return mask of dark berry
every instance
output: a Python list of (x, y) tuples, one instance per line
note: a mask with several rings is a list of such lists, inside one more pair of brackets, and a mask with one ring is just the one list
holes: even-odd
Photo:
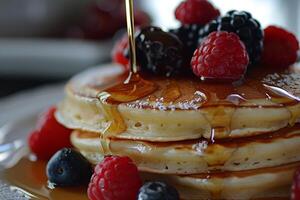
[(209, 1), (205, 0), (185, 0), (176, 8), (175, 13), (175, 17), (183, 24), (195, 24), (204, 25), (214, 19), (220, 15), (220, 11), (213, 6)]
[(60, 186), (76, 186), (78, 185), (87, 184), (92, 176), (93, 170), (89, 162), (79, 153), (69, 148), (64, 148), (55, 153), (49, 161), (47, 165), (46, 173), (49, 181), (55, 185)]
[(136, 41), (137, 61), (140, 66), (142, 71), (147, 71), (152, 73), (157, 74), (168, 76), (179, 73), (183, 66), (183, 62), (184, 56), (183, 52), (184, 48), (180, 40), (173, 34), (162, 31), (159, 27), (148, 26), (140, 30), (136, 37)]
[(264, 31), (264, 48), (262, 56), (262, 62), (266, 65), (270, 67), (278, 67), (282, 68), (287, 67), (292, 64), (296, 62), (297, 58), (297, 53), (299, 49), (299, 43), (295, 35), (287, 31), (282, 28), (274, 26), (268, 26)]
[(147, 182), (140, 188), (138, 196), (138, 200), (179, 200), (179, 195), (176, 189), (173, 187), (163, 182)]
[(176, 35), (181, 41), (184, 46), (185, 59), (185, 63), (189, 63), (191, 59), (194, 52), (198, 46), (199, 35), (198, 34), (199, 30), (203, 27), (202, 25), (194, 24), (185, 24), (187, 25), (183, 25), (177, 29), (174, 29), (170, 30), (170, 32)]
[(137, 195), (138, 191), (141, 186), (142, 182), (139, 175), (137, 167), (129, 157), (108, 156), (110, 157), (105, 157), (105, 159), (95, 167), (95, 171), (90, 181), (88, 189), (88, 196), (90, 200), (136, 200)]
[(255, 19), (254, 19), (250, 13), (243, 11), (237, 11), (233, 10), (228, 12), (222, 17), (217, 18), (217, 19), (212, 21), (199, 31), (200, 38), (200, 42), (208, 35), (212, 32), (217, 31), (222, 31), (233, 32), (237, 34), (245, 45), (250, 59), (250, 64), (255, 64), (259, 62), (261, 57), (263, 46), (263, 32), (261, 28), (260, 23)]
[(234, 33), (230, 33), (222, 31), (212, 32), (209, 36), (204, 39), (200, 46), (195, 52), (193, 57), (191, 61), (191, 65), (194, 73), (196, 75), (202, 79), (232, 80), (237, 80), (242, 78), (246, 71), (249, 60), (247, 52), (244, 44), (240, 40), (238, 36)]

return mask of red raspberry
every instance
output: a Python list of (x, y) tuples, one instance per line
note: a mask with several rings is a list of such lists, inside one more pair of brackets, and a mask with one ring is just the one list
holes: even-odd
[(268, 66), (273, 67), (287, 67), (292, 64), (296, 62), (297, 58), (297, 52), (299, 49), (299, 43), (296, 37), (291, 33), (281, 28), (274, 26), (268, 26), (264, 31), (264, 49), (262, 55), (262, 62)]
[(118, 200), (122, 199), (127, 200), (135, 200), (137, 196), (139, 189), (142, 184), (137, 168), (130, 158), (125, 157), (108, 156), (100, 163), (95, 167), (95, 170), (88, 187), (88, 196), (90, 200)]
[(181, 2), (175, 11), (175, 17), (184, 24), (197, 24), (204, 25), (206, 24), (217, 17), (220, 16), (220, 11), (213, 6), (209, 1), (205, 0), (188, 0)]
[(291, 200), (300, 200), (300, 169), (298, 170), (297, 170), (294, 176), (294, 181), (292, 187)]
[(124, 55), (125, 48), (126, 50), (128, 46), (128, 38), (127, 33), (123, 35), (123, 36), (120, 40), (116, 42), (112, 51), (112, 60), (115, 62), (120, 64), (124, 66), (125, 70), (129, 70), (129, 61)]
[(36, 130), (31, 133), (28, 139), (29, 146), (32, 152), (40, 159), (44, 159), (46, 160), (50, 158), (55, 152), (64, 147), (71, 147), (70, 139), (70, 135), (72, 130), (66, 128), (57, 122), (54, 116), (56, 109), (55, 107), (51, 107), (48, 111), (42, 114), (38, 121)]
[(249, 62), (249, 58), (246, 49), (244, 45), (240, 40), (238, 36), (234, 33), (230, 33), (223, 31), (219, 32), (213, 32), (206, 37), (201, 44), (199, 48), (195, 51), (191, 61), (191, 64), (194, 74), (202, 78), (212, 79), (233, 80), (237, 80), (241, 78), (245, 73)]

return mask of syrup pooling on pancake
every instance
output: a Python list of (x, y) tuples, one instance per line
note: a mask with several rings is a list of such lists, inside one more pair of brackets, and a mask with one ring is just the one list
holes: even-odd
[(98, 95), (100, 108), (101, 108), (107, 121), (108, 121), (108, 125), (103, 134), (105, 136), (107, 136), (115, 134), (119, 134), (126, 130), (126, 126), (121, 115), (118, 110), (118, 104), (133, 101), (139, 99), (152, 93), (158, 88), (154, 83), (145, 80), (141, 78), (139, 74), (134, 74), (130, 73), (128, 77), (125, 81), (107, 89), (106, 91), (102, 92)]
[[(201, 109), (201, 107), (206, 107), (222, 105), (227, 106), (246, 106), (250, 107), (267, 106), (272, 107), (281, 105), (276, 105), (272, 102), (284, 104), (294, 104), (299, 102), (299, 73), (292, 69), (287, 72), (275, 72), (273, 70), (256, 67), (260, 69), (253, 69), (244, 80), (234, 83), (203, 82), (194, 77), (176, 77), (172, 78), (150, 77), (146, 77), (147, 80), (154, 82), (159, 86), (159, 90), (147, 98), (140, 99), (136, 101), (128, 103), (128, 106), (140, 108), (147, 108), (165, 110), (177, 109), (182, 110), (186, 110)], [(168, 101), (168, 97), (165, 97), (163, 90), (166, 90), (171, 81), (179, 86), (178, 90), (181, 92), (182, 95), (172, 101)], [(262, 99), (269, 102), (264, 105), (259, 105), (258, 99)], [(275, 75), (275, 74), (279, 77), (274, 80)], [(298, 90), (298, 94), (293, 92)], [(282, 92), (273, 92), (277, 90)]]
[[(111, 106), (115, 104), (127, 103), (128, 107), (144, 109), (175, 110), (179, 108), (180, 110), (187, 109), (195, 109), (206, 108), (209, 110), (204, 113), (205, 118), (209, 121), (211, 128), (211, 132), (205, 136), (213, 139), (215, 134), (218, 137), (226, 137), (231, 129), (232, 116), (235, 111), (235, 107), (243, 106), (250, 107), (258, 107), (256, 100), (263, 99), (268, 103), (259, 106), (272, 107), (283, 107), (284, 103), (287, 106), (297, 104), (299, 99), (293, 94), (286, 90), (288, 88), (282, 88), (264, 83), (264, 76), (269, 73), (266, 71), (260, 75), (255, 71), (246, 79), (239, 83), (228, 84), (212, 83), (204, 83), (199, 80), (192, 80), (188, 77), (179, 77), (166, 79), (165, 77), (161, 78), (145, 77), (149, 80), (142, 79), (140, 75), (134, 73), (127, 81), (127, 83), (122, 83), (106, 90), (106, 93), (99, 93), (100, 101), (110, 104), (110, 106), (107, 105), (105, 109), (106, 116), (114, 122), (111, 122), (110, 127), (122, 127), (114, 134), (118, 134), (125, 130), (124, 126), (117, 122), (124, 124), (121, 115), (117, 114), (117, 106)], [(290, 78), (291, 86), (298, 84), (291, 82), (298, 80)], [(284, 77), (292, 77), (293, 74), (288, 74)], [(277, 82), (284, 82), (284, 79), (278, 79)], [(294, 122), (298, 117), (297, 112), (295, 116)], [(114, 131), (107, 131), (113, 134)], [(108, 107), (112, 108), (109, 112)], [(147, 106), (147, 100), (149, 103)]]
[[(207, 138), (211, 138), (211, 128), (214, 128), (216, 138), (239, 137), (249, 136), (254, 134), (278, 130), (288, 125), (292, 125), (299, 120), (300, 112), (300, 105), (298, 101), (290, 98), (280, 96), (265, 88), (264, 84), (269, 86), (282, 87), (276, 82), (281, 82), (288, 77), (295, 77), (299, 76), (299, 71), (293, 70), (286, 72), (277, 72), (260, 69), (253, 69), (242, 83), (235, 85), (230, 84), (204, 83), (195, 78), (181, 77), (172, 78), (152, 77), (142, 75), (143, 79), (154, 84), (157, 88), (152, 93), (133, 101), (127, 103), (113, 104), (106, 103), (108, 105), (115, 105), (126, 125), (126, 130), (120, 129), (119, 134), (113, 133), (117, 137), (148, 140), (155, 141), (167, 141), (198, 138), (203, 136)], [(101, 107), (97, 95), (106, 90), (112, 87), (111, 80), (116, 80), (117, 85), (127, 78), (125, 74), (121, 76), (122, 72), (118, 66), (111, 66), (104, 68), (90, 71), (78, 76), (69, 83), (67, 87), (67, 97), (62, 104), (58, 117), (62, 123), (71, 128), (81, 129), (103, 133), (111, 122), (104, 119)], [(287, 83), (283, 89), (297, 97), (297, 93), (293, 94), (294, 88), (298, 88), (298, 79), (292, 78), (290, 85)], [(266, 82), (267, 76), (274, 73), (281, 74), (286, 74), (284, 78), (281, 76), (272, 82)], [(107, 76), (110, 77), (107, 84), (105, 80)], [(216, 101), (212, 101), (212, 99), (222, 99)], [(163, 127), (159, 126), (163, 123)]]

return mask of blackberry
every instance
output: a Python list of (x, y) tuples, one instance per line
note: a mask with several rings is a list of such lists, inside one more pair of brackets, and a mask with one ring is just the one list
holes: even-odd
[(179, 73), (183, 67), (183, 57), (184, 48), (182, 42), (174, 35), (170, 33), (164, 31), (157, 27), (150, 26), (142, 29), (137, 34), (135, 39), (136, 43), (137, 61), (140, 66), (142, 71), (147, 71), (155, 74), (159, 74), (169, 76)]
[(199, 43), (206, 36), (215, 31), (222, 31), (233, 32), (238, 35), (245, 45), (250, 59), (250, 64), (254, 64), (258, 63), (261, 57), (263, 45), (263, 32), (260, 24), (257, 20), (253, 18), (251, 14), (245, 11), (239, 11), (234, 10), (227, 12), (225, 16), (217, 18), (217, 19), (212, 21), (199, 31), (200, 39)]
[(179, 200), (179, 195), (176, 189), (173, 187), (163, 182), (150, 182), (146, 183), (140, 188), (137, 200)]
[(185, 24), (176, 29), (171, 29), (169, 32), (174, 34), (180, 39), (184, 46), (185, 58), (185, 63), (189, 63), (192, 57), (194, 52), (198, 46), (199, 34), (198, 34), (200, 29), (204, 27), (203, 26), (198, 24)]

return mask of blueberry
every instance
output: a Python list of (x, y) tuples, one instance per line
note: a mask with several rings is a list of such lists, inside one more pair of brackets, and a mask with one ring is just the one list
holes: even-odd
[(138, 196), (138, 200), (179, 200), (179, 195), (176, 189), (173, 187), (163, 182), (147, 182), (140, 188)]
[(93, 172), (93, 169), (89, 162), (78, 152), (69, 148), (63, 148), (55, 153), (48, 162), (46, 170), (48, 180), (52, 183), (57, 186), (76, 186), (86, 184), (88, 183)]

